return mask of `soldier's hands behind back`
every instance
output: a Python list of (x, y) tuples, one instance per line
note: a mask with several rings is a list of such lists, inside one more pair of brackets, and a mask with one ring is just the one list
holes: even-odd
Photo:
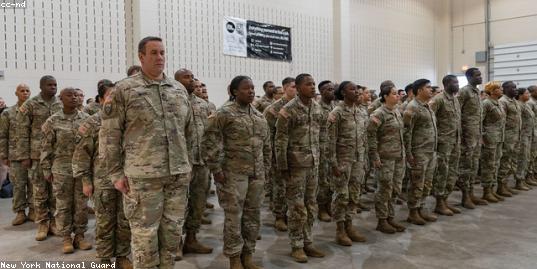
[(93, 186), (84, 184), (83, 187), (83, 191), (84, 195), (88, 196), (86, 197), (91, 197), (93, 193)]

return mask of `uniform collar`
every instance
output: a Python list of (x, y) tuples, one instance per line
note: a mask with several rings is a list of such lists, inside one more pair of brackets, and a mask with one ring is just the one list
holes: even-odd
[(151, 79), (141, 72), (140, 73), (132, 77), (137, 77), (142, 79), (147, 86), (154, 85), (160, 86), (162, 85), (173, 86), (174, 84), (173, 80), (172, 82), (163, 72), (163, 79), (159, 81)]

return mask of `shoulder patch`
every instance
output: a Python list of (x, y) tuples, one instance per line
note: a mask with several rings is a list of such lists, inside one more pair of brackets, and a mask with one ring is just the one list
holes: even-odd
[(284, 108), (283, 108), (279, 111), (279, 115), (280, 115), (285, 118), (287, 119), (289, 116), (289, 115), (286, 109)]

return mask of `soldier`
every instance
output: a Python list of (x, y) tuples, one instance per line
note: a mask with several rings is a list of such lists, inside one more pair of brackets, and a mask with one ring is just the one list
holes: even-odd
[(532, 188), (525, 183), (527, 175), (531, 152), (531, 147), (534, 125), (534, 119), (535, 115), (532, 109), (527, 103), (530, 96), (529, 91), (525, 88), (517, 88), (517, 95), (515, 96), (518, 105), (521, 109), (521, 116), (522, 122), (520, 136), (520, 141), (517, 152), (518, 152), (517, 169), (515, 174), (515, 178), (517, 183), (517, 189), (526, 191)]
[(328, 157), (328, 133), (327, 124), (328, 114), (335, 108), (334, 95), (334, 84), (330, 81), (323, 81), (318, 84), (318, 88), (321, 95), (320, 103), (322, 116), (319, 138), (320, 156), (318, 187), (317, 201), (318, 207), (318, 220), (326, 222), (330, 222), (331, 218), (331, 208), (332, 198), (331, 183), (332, 174)]
[(263, 85), (263, 87), (265, 94), (263, 97), (253, 102), (254, 107), (259, 111), (263, 113), (266, 108), (267, 107), (274, 102), (275, 84), (271, 81), (266, 81)]
[(357, 231), (352, 225), (352, 218), (356, 210), (350, 200), (350, 191), (353, 181), (358, 181), (364, 170), (361, 154), (363, 154), (363, 137), (365, 129), (365, 121), (360, 115), (355, 103), (361, 93), (362, 89), (358, 90), (357, 85), (349, 81), (343, 81), (339, 86), (336, 92), (337, 99), (342, 101), (329, 113), (327, 131), (328, 131), (327, 152), (326, 156), (329, 161), (331, 170), (334, 177), (331, 182), (333, 191), (334, 191), (332, 205), (333, 218), (337, 225), (336, 236), (336, 241), (339, 245), (346, 246), (351, 246), (353, 242), (365, 242), (366, 238)]
[(499, 82), (488, 82), (485, 86), (484, 92), (489, 96), (483, 100), (482, 105), (483, 145), (481, 155), (481, 183), (484, 189), (483, 198), (489, 202), (505, 201), (501, 196), (512, 196), (502, 186), (498, 186), (496, 194), (492, 190), (497, 184), (497, 175), (500, 159), (502, 155), (502, 148), (504, 140), (504, 133), (506, 114), (500, 106), (498, 100), (503, 94), (501, 86)]
[(534, 126), (532, 142), (531, 151), (531, 159), (530, 166), (528, 174), (529, 174), (526, 179), (526, 183), (531, 186), (537, 186), (537, 85), (533, 85), (528, 87), (528, 92), (529, 90), (531, 96), (528, 104), (533, 111), (536, 116), (534, 119)]
[(84, 107), (84, 100), (85, 96), (84, 92), (80, 89), (79, 88), (75, 88), (76, 92), (76, 95), (78, 99), (78, 104), (77, 108), (79, 111), (83, 111)]
[[(109, 178), (105, 175), (103, 159), (99, 154), (99, 148), (98, 137), (101, 124), (101, 111), (85, 119), (77, 130), (81, 140), (77, 143), (73, 154), (72, 167), (75, 180), (82, 182), (83, 192), (87, 197), (92, 197), (95, 205), (95, 213), (96, 219), (95, 236), (97, 257), (102, 263), (111, 264), (111, 258), (116, 257), (116, 263), (119, 268), (124, 269), (132, 269), (132, 264), (127, 257), (130, 252), (130, 241), (131, 237), (129, 225), (123, 210), (122, 194), (115, 189)], [(99, 87), (99, 92), (98, 99), (103, 101), (109, 97), (115, 86), (111, 81), (104, 81)]]
[[(521, 109), (514, 98), (517, 93), (516, 84), (511, 81), (507, 81), (502, 84), (504, 95), (499, 100), (500, 105), (506, 114), (505, 135), (498, 173), (498, 186), (505, 189), (506, 192), (513, 194), (517, 194), (519, 193), (508, 186), (508, 178), (515, 175), (517, 168), (517, 164), (518, 146), (520, 142), (521, 130)], [(516, 189), (523, 190), (520, 180), (516, 180)]]
[(16, 89), (15, 93), (18, 99), (17, 104), (4, 110), (1, 114), (0, 119), (0, 159), (2, 163), (10, 167), (10, 178), (13, 185), (13, 203), (12, 208), (16, 216), (12, 221), (12, 225), (20, 225), (27, 221), (27, 217), (25, 211), (27, 207), (29, 208), (28, 219), (34, 222), (35, 218), (35, 213), (32, 198), (33, 198), (32, 185), (28, 176), (28, 169), (23, 167), (21, 163), (22, 159), (19, 153), (16, 149), (16, 144), (18, 139), (17, 134), (17, 123), (16, 118), (19, 113), (20, 106), (30, 97), (31, 93), (29, 86), (25, 84), (19, 84)]
[(38, 224), (38, 229), (36, 237), (37, 241), (45, 240), (49, 232), (53, 234), (58, 234), (55, 221), (53, 215), (55, 211), (55, 199), (53, 195), (51, 182), (47, 181), (43, 176), (43, 172), (40, 164), (41, 146), (43, 135), (41, 128), (44, 122), (53, 114), (61, 110), (62, 106), (61, 102), (55, 97), (57, 90), (57, 84), (55, 78), (51, 76), (43, 76), (40, 80), (40, 94), (27, 100), (19, 108), (19, 113), (16, 117), (16, 121), (19, 123), (17, 127), (17, 135), (18, 139), (15, 150), (19, 153), (22, 160), (21, 165), (26, 168), (31, 168), (29, 171), (30, 179), (33, 185), (35, 220)]
[(284, 94), (284, 90), (282, 86), (276, 86), (275, 89), (274, 100), (276, 101), (280, 99)]
[(206, 85), (207, 84), (202, 83), (201, 86), (202, 86), (201, 93), (202, 91), (202, 96), (199, 98), (201, 98), (207, 102), (208, 104), (210, 114), (212, 114), (216, 112), (216, 105), (215, 107), (214, 103), (210, 102), (208, 96), (208, 91)]
[[(369, 159), (369, 151), (368, 146), (367, 137), (365, 137), (365, 145), (366, 149), (365, 160), (364, 159), (365, 165), (365, 169), (364, 182), (362, 186), (364, 193), (371, 192), (375, 192), (375, 189), (371, 188), (367, 183), (369, 181), (374, 180), (375, 172), (373, 168)], [(370, 90), (364, 87), (363, 94), (362, 92), (360, 106), (362, 114), (367, 117), (368, 122), (367, 125), (369, 124), (369, 116), (368, 107), (371, 102), (371, 94)], [(361, 213), (362, 207), (360, 207), (361, 211), (357, 213)], [(370, 209), (365, 208), (366, 211)]]
[(411, 83), (407, 85), (404, 90), (406, 93), (405, 97), (400, 106), (399, 107), (400, 112), (403, 113), (410, 102), (414, 99), (413, 88), (413, 83)]
[[(271, 193), (269, 196), (272, 212), (275, 217), (274, 227), (279, 231), (288, 231), (286, 214), (287, 212), (287, 206), (285, 200), (285, 183), (287, 179), (280, 172), (277, 166), (275, 154), (272, 155), (272, 163), (269, 175), (265, 183), (265, 190)], [(264, 116), (268, 124), (272, 148), (274, 154), (274, 141), (276, 130), (276, 122), (279, 112), (283, 107), (285, 105), (296, 96), (295, 78), (287, 77), (282, 82), (284, 89), (284, 96), (270, 105), (265, 109)]]
[(189, 161), (192, 115), (187, 91), (184, 87), (163, 73), (165, 62), (165, 50), (161, 37), (146, 37), (138, 43), (138, 56), (142, 66), (142, 73), (129, 77), (118, 82), (111, 98), (103, 103), (102, 124), (99, 134), (99, 144), (108, 146), (99, 148), (99, 154), (106, 164), (105, 174), (110, 177), (116, 189), (123, 193), (124, 211), (131, 227), (134, 268), (173, 268), (175, 255), (182, 231), (187, 203), (187, 196), (190, 179), (191, 165)]
[(433, 214), (427, 214), (423, 209), (426, 198), (432, 188), (432, 184), (435, 168), (436, 161), (437, 135), (436, 118), (428, 103), (432, 97), (431, 86), (430, 81), (426, 79), (418, 79), (413, 84), (413, 91), (415, 98), (408, 105), (404, 113), (403, 118), (405, 129), (404, 135), (406, 159), (409, 165), (410, 171), (410, 185), (407, 204), (409, 209), (408, 222), (418, 225), (423, 225), (427, 222), (434, 222), (438, 218)]
[[(379, 98), (375, 98), (368, 108), (368, 113), (370, 114), (378, 108), (382, 106), (382, 103)], [(381, 83), (380, 88), (381, 89), (387, 86), (394, 85), (394, 83), (390, 80), (386, 80)]]
[(251, 104), (254, 98), (254, 86), (250, 78), (246, 76), (237, 76), (230, 82), (230, 90), (234, 102), (222, 107), (209, 118), (209, 125), (203, 140), (202, 151), (205, 155), (205, 160), (214, 176), (217, 187), (218, 199), (225, 213), (224, 232), (224, 254), (229, 257), (231, 269), (237, 269), (241, 268), (252, 269), (261, 268), (253, 263), (253, 255), (260, 226), (260, 209), (262, 198), (264, 178), (271, 166), (271, 145), (267, 123), (262, 114), (256, 110)]
[(358, 145), (360, 154), (358, 160), (357, 158), (358, 166), (362, 168), (357, 171), (359, 172), (356, 176), (356, 180), (351, 180), (349, 187), (349, 202), (352, 207), (357, 213), (361, 213), (363, 211), (369, 211), (370, 209), (361, 202), (361, 195), (363, 188), (365, 193), (367, 193), (364, 186), (365, 182), (366, 169), (369, 165), (368, 151), (367, 144), (367, 133), (365, 129), (367, 128), (369, 120), (369, 115), (367, 112), (367, 100), (371, 97), (367, 96), (365, 100), (362, 96), (365, 94), (369, 95), (367, 88), (368, 87), (357, 85), (358, 92), (358, 96), (355, 101), (357, 109), (359, 119), (364, 122), (364, 133), (362, 136), (362, 143)]
[(474, 209), (476, 205), (488, 205), (486, 201), (475, 196), (473, 192), (473, 184), (478, 171), (481, 147), (482, 125), (482, 111), (481, 100), (479, 94), (478, 85), (482, 84), (481, 72), (476, 68), (471, 67), (467, 70), (465, 74), (468, 81), (468, 85), (464, 86), (460, 91), (457, 97), (461, 107), (461, 155), (459, 163), (459, 168), (460, 176), (457, 184), (462, 192), (462, 206), (468, 209)]
[(127, 75), (128, 77), (133, 76), (142, 72), (142, 70), (141, 66), (137, 65), (133, 65), (129, 67), (127, 71)]
[(319, 164), (319, 132), (322, 117), (320, 105), (312, 100), (315, 96), (315, 82), (312, 76), (308, 74), (300, 74), (296, 78), (297, 97), (286, 104), (280, 111), (276, 122), (275, 149), (277, 166), (283, 176), (287, 177), (286, 188), (286, 197), (288, 208), (288, 227), (292, 250), (291, 256), (298, 262), (303, 263), (307, 262), (307, 256), (314, 257), (322, 257), (326, 255), (313, 246), (312, 229), (317, 209), (316, 199), (317, 181), (317, 171)]
[[(92, 248), (91, 244), (84, 240), (84, 234), (87, 230), (87, 199), (82, 191), (82, 181), (73, 179), (72, 160), (73, 154), (76, 142), (81, 138), (77, 136), (76, 131), (83, 120), (87, 118), (87, 114), (78, 110), (80, 102), (79, 93), (76, 89), (68, 87), (62, 90), (59, 97), (63, 104), (63, 110), (57, 112), (47, 119), (42, 127), (43, 135), (40, 163), (45, 180), (52, 182), (53, 190), (56, 200), (56, 224), (60, 234), (63, 236), (63, 253), (73, 253), (75, 247), (84, 250), (88, 250)], [(73, 232), (75, 234), (74, 241), (71, 235)]]
[(92, 115), (98, 113), (102, 108), (102, 104), (104, 101), (102, 96), (104, 96), (104, 90), (103, 85), (106, 84), (108, 85), (112, 83), (109, 79), (103, 79), (98, 82), (97, 86), (98, 90), (98, 94), (95, 101), (89, 104), (85, 107), (84, 107), (83, 111), (89, 115)]
[(460, 143), (461, 139), (460, 126), (460, 119), (461, 115), (459, 102), (455, 96), (459, 90), (459, 84), (456, 76), (452, 75), (448, 75), (443, 78), (444, 91), (431, 99), (430, 107), (434, 113), (437, 121), (438, 135), (437, 158), (437, 166), (433, 181), (433, 193), (436, 199), (436, 204), (434, 212), (441, 215), (451, 216), (462, 212), (460, 210), (448, 204), (447, 200), (454, 188), (458, 175), (458, 169), (460, 154)]
[(380, 99), (383, 105), (371, 114), (367, 129), (369, 158), (372, 164), (377, 168), (379, 173), (377, 190), (375, 194), (375, 210), (378, 221), (376, 230), (386, 233), (391, 234), (405, 231), (405, 227), (394, 220), (395, 214), (393, 200), (397, 197), (401, 190), (401, 182), (403, 178), (405, 169), (405, 152), (403, 135), (404, 125), (402, 117), (396, 107), (400, 98), (396, 91), (396, 87), (392, 85), (386, 85), (380, 92)]

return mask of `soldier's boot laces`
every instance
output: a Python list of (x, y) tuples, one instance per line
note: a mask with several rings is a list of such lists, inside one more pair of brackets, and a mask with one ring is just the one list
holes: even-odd
[(358, 230), (355, 229), (352, 224), (352, 221), (348, 220), (346, 221), (345, 222), (345, 230), (348, 237), (354, 242), (366, 242), (367, 240), (367, 239), (364, 235), (360, 234)]
[(35, 218), (36, 218), (35, 214), (35, 210), (32, 208), (30, 208), (28, 214), (28, 220), (33, 221), (31, 222), (35, 222)]
[(291, 256), (296, 262), (301, 263), (305, 263), (309, 260), (308, 259), (305, 253), (303, 248), (293, 248), (291, 254)]
[(74, 239), (73, 244), (74, 248), (82, 250), (89, 250), (92, 248), (92, 244), (85, 240), (84, 235), (85, 234), (76, 234)]
[(190, 230), (187, 234), (184, 245), (183, 250), (184, 253), (204, 254), (208, 254), (213, 252), (213, 248), (204, 245), (197, 240), (195, 232), (190, 232)]
[(378, 219), (378, 223), (376, 229), (378, 231), (388, 234), (393, 234), (397, 231), (394, 227), (390, 225), (386, 219)]
[(487, 186), (489, 187), (484, 187), (483, 191), (483, 195), (482, 199), (486, 200), (488, 202), (493, 203), (497, 203), (500, 201), (494, 196), (493, 191), (491, 186)]
[(500, 183), (497, 188), (497, 192), (498, 196), (507, 197), (512, 197), (512, 193), (507, 190), (506, 184), (502, 183)]
[(253, 260), (253, 255), (250, 253), (247, 254), (245, 253), (241, 255), (241, 259), (242, 265), (244, 269), (262, 269), (262, 267), (256, 265)]
[(418, 211), (418, 208), (414, 208), (409, 210), (409, 214), (407, 220), (407, 222), (417, 225), (425, 225), (426, 223), (427, 222), (423, 219), (421, 217)]
[(281, 217), (276, 217), (274, 225), (275, 229), (279, 231), (284, 232), (288, 230), (287, 224), (286, 223), (285, 218)]
[(115, 263), (116, 261), (117, 268), (122, 269), (133, 269), (133, 265), (131, 261), (126, 257), (124, 256), (119, 256), (121, 257), (117, 257)]
[(474, 191), (472, 188), (470, 191), (470, 197), (474, 205), (488, 205), (488, 203), (487, 201), (480, 198), (474, 195)]
[(51, 235), (55, 236), (59, 236), (60, 234), (57, 228), (57, 227), (56, 223), (55, 218), (52, 218), (50, 222), (48, 233)]
[(437, 217), (436, 215), (427, 213), (423, 208), (419, 208), (418, 211), (419, 216), (423, 219), (428, 222), (435, 222), (437, 221)]
[(454, 214), (447, 206), (443, 198), (444, 197), (438, 196), (436, 198), (436, 204), (434, 212), (441, 215), (449, 216), (453, 216)]
[(393, 217), (389, 217), (388, 219), (387, 217), (387, 221), (389, 225), (396, 229), (397, 232), (403, 232), (407, 229), (401, 224), (396, 222)]
[(331, 220), (331, 218), (329, 214), (328, 213), (327, 207), (326, 205), (322, 205), (319, 207), (318, 218), (319, 220), (325, 222), (330, 222)]
[(454, 206), (452, 206), (448, 203), (447, 198), (446, 196), (444, 199), (444, 203), (448, 209), (449, 209), (455, 214), (460, 214), (461, 212), (461, 210)]
[(12, 225), (15, 226), (20, 225), (26, 222), (27, 218), (24, 210), (19, 210), (21, 211), (18, 211), (15, 217), (12, 222)]
[(524, 185), (523, 181), (522, 180), (518, 180), (517, 179), (515, 188), (516, 190), (525, 191), (529, 191), (530, 189)]
[(308, 243), (310, 244), (305, 244), (303, 249), (306, 255), (310, 257), (319, 258), (325, 257), (325, 253), (324, 253), (320, 250), (314, 247), (312, 243)]
[(238, 256), (231, 257), (229, 258), (230, 264), (230, 269), (243, 269), (242, 263), (241, 262), (240, 255), (236, 255)]
[(345, 230), (344, 223), (343, 221), (339, 221), (341, 222), (337, 222), (336, 235), (336, 243), (343, 246), (350, 246), (352, 245), (352, 241), (351, 240), (348, 236)]
[(463, 189), (462, 194), (462, 200), (461, 204), (464, 208), (469, 209), (475, 209), (475, 205), (472, 200), (468, 191), (464, 191)]
[(43, 221), (39, 223), (38, 226), (36, 237), (35, 239), (38, 241), (42, 241), (46, 239), (49, 229), (49, 221)]
[(73, 240), (72, 239), (70, 235), (68, 235), (63, 237), (63, 245), (62, 250), (64, 254), (70, 254), (74, 252)]

